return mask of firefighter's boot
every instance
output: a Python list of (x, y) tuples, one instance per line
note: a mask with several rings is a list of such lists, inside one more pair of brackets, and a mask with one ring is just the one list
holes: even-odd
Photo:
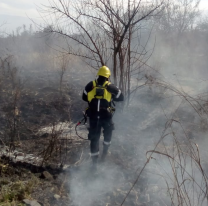
[(103, 152), (101, 158), (101, 162), (104, 162), (108, 153), (109, 146), (104, 144), (103, 145)]
[(90, 157), (92, 158), (92, 169), (91, 167), (92, 171), (96, 172), (97, 170), (98, 156), (98, 155)]

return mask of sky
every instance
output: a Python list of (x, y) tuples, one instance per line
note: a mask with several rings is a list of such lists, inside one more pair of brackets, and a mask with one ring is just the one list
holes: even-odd
[[(17, 27), (21, 26), (24, 24), (28, 26), (32, 23), (31, 19), (32, 19), (36, 22), (41, 23), (43, 23), (42, 18), (41, 20), (40, 15), (36, 9), (42, 5), (47, 5), (49, 1), (47, 0), (0, 0), (0, 29), (4, 28), (5, 29), (9, 32), (13, 30), (15, 31)], [(208, 11), (208, 0), (201, 0), (200, 5), (200, 9), (203, 10)]]
[(48, 0), (0, 0), (0, 26), (1, 30), (6, 30), (6, 32), (11, 32), (12, 30), (15, 31), (17, 27), (22, 26), (24, 23), (27, 27), (28, 26), (34, 21), (38, 23), (42, 23), (42, 19), (41, 19), (37, 9), (42, 5), (46, 5), (48, 4)]

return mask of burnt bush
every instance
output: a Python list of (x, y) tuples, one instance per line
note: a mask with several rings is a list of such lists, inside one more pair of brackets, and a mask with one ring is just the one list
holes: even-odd
[[(33, 137), (35, 137), (37, 132), (40, 127), (54, 123), (62, 121), (69, 121), (71, 117), (70, 116), (71, 101), (68, 92), (68, 88), (62, 88), (61, 93), (55, 84), (48, 86), (47, 81), (46, 80), (44, 85), (42, 81), (40, 85), (38, 79), (34, 80), (35, 76), (27, 76), (27, 81), (25, 81), (23, 77), (19, 71), (14, 65), (12, 55), (1, 59), (0, 60), (0, 129), (1, 131), (0, 136), (4, 141), (12, 144), (16, 141)], [(33, 85), (30, 83), (33, 82)]]

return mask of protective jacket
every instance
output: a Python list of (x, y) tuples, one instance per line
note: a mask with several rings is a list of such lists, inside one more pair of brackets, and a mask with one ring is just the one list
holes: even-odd
[(102, 118), (111, 117), (113, 108), (112, 101), (123, 101), (123, 95), (119, 89), (108, 81), (107, 82), (105, 77), (100, 76), (97, 80), (89, 82), (84, 89), (82, 98), (83, 100), (88, 102), (89, 106), (88, 116), (93, 118), (94, 117), (98, 117)]

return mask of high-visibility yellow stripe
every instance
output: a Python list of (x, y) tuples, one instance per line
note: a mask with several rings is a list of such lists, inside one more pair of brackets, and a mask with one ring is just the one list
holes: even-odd
[[(88, 103), (89, 102), (93, 101), (91, 100), (95, 98), (98, 99), (104, 99), (108, 101), (109, 102), (111, 102), (112, 96), (113, 95), (109, 92), (108, 91), (106, 88), (102, 88), (104, 89), (104, 93), (103, 97), (98, 97), (100, 96), (95, 97), (96, 93), (96, 88), (100, 88), (96, 85), (96, 83), (97, 82), (93, 81), (93, 88), (90, 92), (89, 91), (87, 95), (88, 99)], [(107, 81), (101, 86), (104, 87), (106, 87), (104, 86), (111, 84)]]

